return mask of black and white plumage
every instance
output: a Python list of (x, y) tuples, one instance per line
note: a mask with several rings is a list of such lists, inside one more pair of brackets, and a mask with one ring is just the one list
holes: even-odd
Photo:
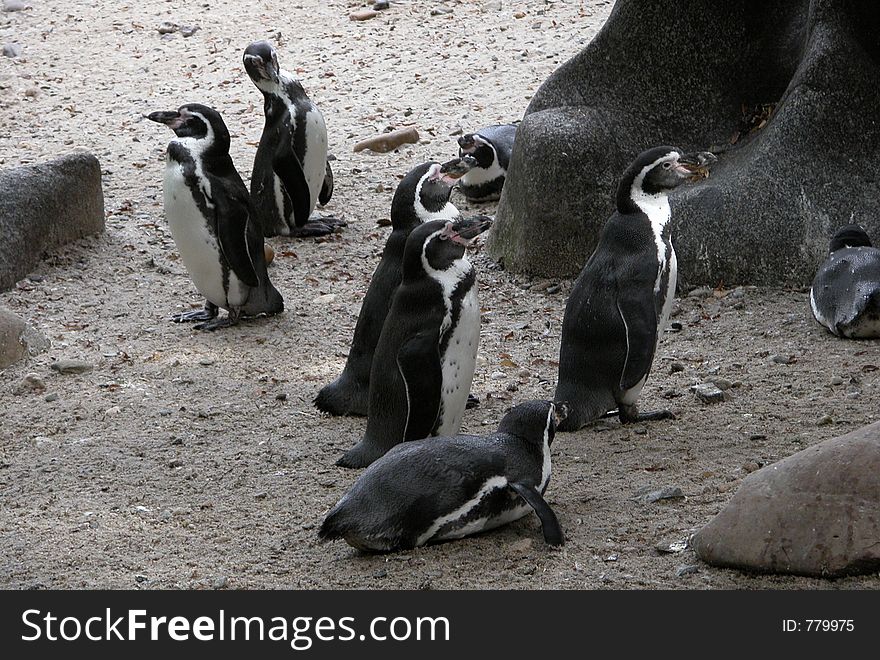
[(511, 158), (517, 128), (516, 124), (502, 124), (486, 127), (476, 132), (463, 135), (458, 139), (460, 158), (470, 157), (474, 160), (468, 159), (469, 169), (460, 179), (459, 188), (468, 200), (475, 202), (485, 202), (499, 199)]
[(265, 236), (287, 235), (301, 237), (326, 235), (345, 223), (330, 217), (316, 218), (310, 217), (317, 203), (326, 205), (332, 196), (334, 180), (327, 154), (328, 146), (326, 125), (322, 113), (307, 95), (300, 82), (291, 74), (279, 67), (276, 50), (267, 41), (257, 41), (247, 47), (243, 56), (244, 66), (249, 76), (264, 97), (265, 125), (255, 157), (251, 180), (251, 196)]
[[(170, 127), (177, 137), (168, 144), (164, 180), (164, 205), (171, 232), (183, 262), (197, 289), (207, 300), (204, 310), (176, 314), (172, 321), (200, 321), (196, 328), (210, 330), (236, 323), (241, 316), (270, 315), (283, 311), (283, 298), (268, 279), (262, 232), (254, 220), (248, 192), (229, 155), (230, 137), (225, 123), (215, 110), (200, 104), (185, 104), (175, 111), (152, 112), (147, 118)], [(229, 312), (228, 318), (217, 319), (219, 307)]]
[(439, 219), (456, 220), (460, 212), (449, 200), (455, 180), (440, 174), (440, 163), (428, 162), (413, 168), (400, 182), (392, 200), (391, 215), (392, 231), (387, 240), (379, 263), (372, 277), (360, 310), (346, 364), (342, 373), (336, 380), (322, 388), (315, 399), (315, 405), (319, 410), (335, 415), (366, 415), (368, 410), (370, 374), (375, 349), (394, 295), (401, 281), (404, 246), (412, 230), (420, 224)]
[(880, 338), (880, 249), (873, 247), (868, 235), (859, 225), (851, 224), (839, 229), (831, 239), (828, 257), (818, 270), (811, 287), (810, 297), (811, 309), (815, 319), (835, 335), (847, 338)]
[(465, 255), (466, 246), (490, 226), (491, 221), (485, 215), (453, 221), (437, 220), (422, 224), (411, 232), (405, 244), (401, 282), (395, 294), (376, 347), (371, 370), (367, 427), (362, 439), (336, 463), (353, 469), (367, 466), (400, 442), (436, 435), (453, 435), (459, 431), (474, 371), (479, 338), (480, 314), (474, 268)]
[(550, 448), (558, 422), (565, 416), (565, 406), (547, 401), (531, 401), (516, 406), (504, 416), (496, 432), (488, 436), (458, 435), (451, 437), (433, 437), (397, 445), (367, 468), (344, 497), (331, 509), (320, 528), (319, 537), (323, 539), (342, 538), (353, 547), (366, 551), (388, 551), (408, 549), (430, 543), (455, 539), (495, 528), (519, 519), (534, 510), (541, 521), (545, 541), (552, 545), (562, 545), (564, 536), (556, 516), (543, 497), (551, 475)]
[(559, 373), (555, 399), (569, 403), (569, 415), (560, 427), (561, 431), (576, 430), (616, 408), (622, 422), (672, 417), (668, 411), (638, 414), (637, 400), (650, 371), (658, 339), (668, 319), (677, 284), (677, 262), (671, 240), (669, 224), (671, 213), (667, 193), (705, 168), (716, 157), (705, 152), (688, 156), (671, 147), (657, 147), (641, 153), (625, 172), (618, 187), (615, 212), (606, 223), (595, 250), (577, 279), (567, 303), (562, 330)]

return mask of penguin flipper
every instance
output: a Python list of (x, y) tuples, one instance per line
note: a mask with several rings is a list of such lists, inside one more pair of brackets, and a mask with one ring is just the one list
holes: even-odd
[(297, 227), (301, 227), (306, 224), (311, 213), (311, 194), (305, 174), (301, 163), (292, 150), (286, 150), (275, 155), (273, 162), (273, 171), (280, 180), (293, 206), (294, 216), (294, 222)]
[(521, 482), (510, 482), (509, 486), (531, 506), (541, 521), (543, 534), (546, 544), (554, 546), (558, 546), (564, 544), (564, 535), (555, 513), (535, 487)]
[(626, 358), (620, 379), (620, 389), (625, 392), (635, 386), (646, 377), (651, 368), (657, 341), (657, 316), (652, 290), (646, 292), (621, 290), (617, 303), (617, 308), (625, 327), (627, 346)]
[(321, 205), (322, 206), (326, 205), (331, 199), (334, 187), (334, 181), (333, 174), (329, 159), (326, 163), (325, 177), (324, 177), (321, 190), (319, 194), (318, 200)]
[(218, 195), (213, 199), (218, 241), (222, 254), (237, 277), (248, 286), (255, 287), (259, 286), (259, 279), (253, 259), (262, 257), (262, 245), (259, 249), (260, 255), (253, 254), (255, 247), (252, 235), (254, 234), (249, 205), (246, 200)]
[(439, 331), (418, 333), (407, 339), (402, 345), (397, 354), (397, 365), (405, 387), (408, 411), (404, 437), (405, 441), (421, 439), (430, 436), (436, 425), (440, 407), (440, 397), (443, 378), (439, 352)]

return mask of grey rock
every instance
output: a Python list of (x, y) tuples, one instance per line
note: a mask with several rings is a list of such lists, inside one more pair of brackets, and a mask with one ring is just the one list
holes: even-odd
[(794, 361), (791, 356), (779, 355), (774, 355), (770, 358), (773, 363), (783, 365), (789, 365)]
[(676, 577), (682, 577), (693, 574), (698, 573), (700, 569), (700, 565), (680, 565), (676, 570)]
[(50, 368), (60, 374), (82, 374), (90, 371), (94, 368), (92, 364), (81, 360), (69, 359), (59, 359), (51, 364)]
[(389, 0), (378, 0), (373, 4), (373, 9), (377, 11), (385, 10), (389, 8)]
[(18, 316), (4, 309), (0, 309), (0, 370), (28, 356), (33, 356), (48, 349), (49, 341), (44, 335), (30, 326)]
[[(489, 255), (510, 271), (545, 276), (573, 276), (582, 269), (612, 211), (618, 178), (639, 152), (653, 145), (670, 144), (686, 150), (709, 148), (720, 155), (709, 179), (693, 186), (683, 186), (671, 194), (673, 239), (678, 257), (679, 282), (685, 286), (705, 283), (808, 284), (827, 253), (827, 238), (840, 221), (860, 222), (871, 235), (880, 234), (880, 216), (874, 211), (880, 194), (880, 179), (865, 174), (876, 169), (875, 155), (880, 149), (880, 124), (872, 111), (880, 77), (880, 14), (870, 2), (839, 3), (835, 0), (795, 0), (783, 3), (759, 3), (749, 0), (715, 3), (703, 0), (670, 12), (667, 0), (619, 0), (598, 35), (579, 53), (555, 70), (534, 95), (518, 128), (507, 180), (487, 243)], [(776, 104), (765, 126), (742, 135), (743, 105)], [(680, 44), (699, 59), (698, 67), (685, 67), (681, 49), (668, 44)], [(779, 218), (785, 218), (785, 231), (779, 231)]]
[(637, 500), (647, 504), (653, 503), (661, 500), (678, 499), (682, 499), (685, 497), (681, 487), (674, 487), (668, 486), (660, 489), (643, 488), (636, 492), (636, 498)]
[(18, 44), (12, 43), (8, 43), (3, 45), (2, 50), (2, 54), (7, 57), (14, 58), (19, 57), (22, 52), (22, 47)]
[(725, 401), (725, 392), (712, 383), (702, 383), (693, 386), (690, 388), (697, 398), (704, 403), (719, 403)]
[(0, 290), (8, 289), (30, 272), (39, 261), (42, 253), (87, 235), (103, 231), (105, 217), (100, 164), (94, 156), (86, 152), (76, 152), (42, 164), (11, 168), (0, 172), (0, 233)]
[(5, 11), (10, 12), (20, 11), (25, 9), (29, 7), (23, 0), (4, 0), (4, 7)]
[(714, 565), (770, 572), (832, 577), (850, 574), (871, 573), (880, 570), (880, 491), (877, 484), (880, 471), (880, 421), (845, 435), (824, 441), (748, 475), (726, 507), (710, 522), (692, 537), (691, 545), (702, 560)]
[(670, 374), (678, 373), (685, 370), (684, 364), (678, 361), (673, 361), (670, 365)]
[(229, 581), (228, 577), (224, 576), (219, 576), (213, 580), (212, 584), (212, 588), (216, 590), (223, 589), (227, 587)]
[(657, 543), (654, 548), (661, 554), (677, 554), (688, 548), (688, 540), (677, 538), (675, 539), (666, 539)]
[(45, 382), (36, 374), (27, 374), (20, 382), (13, 386), (12, 391), (13, 395), (20, 395), (28, 393), (39, 393), (45, 391), (46, 387)]
[(49, 393), (44, 397), (44, 401), (49, 402), (53, 402), (59, 399), (59, 395), (56, 393)]

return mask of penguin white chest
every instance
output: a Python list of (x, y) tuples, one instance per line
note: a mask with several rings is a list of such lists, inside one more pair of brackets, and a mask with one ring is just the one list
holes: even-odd
[(448, 330), (449, 338), (445, 352), (441, 357), (442, 377), (441, 402), (441, 416), (438, 421), (437, 434), (443, 436), (457, 434), (460, 429), (467, 399), (474, 374), (476, 357), (479, 343), (480, 321), (480, 311), (476, 287), (475, 283), (463, 297), (457, 323)]
[(326, 170), (327, 146), (327, 134), (324, 119), (320, 112), (315, 108), (305, 114), (305, 124), (306, 148), (304, 156), (303, 168), (310, 192), (310, 206), (314, 209), (323, 183)]
[[(184, 176), (183, 166), (175, 161), (168, 161), (164, 177), (164, 204), (166, 216), (174, 240), (184, 265), (197, 289), (207, 300), (222, 308), (241, 305), (246, 298), (244, 287), (233, 273), (229, 271), (228, 292), (224, 282), (222, 257), (217, 239), (211, 232), (202, 211), (197, 204)], [(210, 200), (210, 184), (205, 180), (205, 187), (195, 193), (205, 196), (208, 213), (213, 212), (213, 204)]]

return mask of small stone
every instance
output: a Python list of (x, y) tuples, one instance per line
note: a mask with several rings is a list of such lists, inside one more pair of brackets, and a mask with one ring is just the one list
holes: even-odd
[(838, 376), (836, 376), (831, 379), (830, 384), (832, 386), (838, 386), (843, 384), (844, 383), (844, 379)]
[(142, 583), (147, 582), (149, 578), (146, 576), (138, 574), (134, 578), (137, 583)]
[(279, 401), (286, 401), (288, 398), (288, 394), (284, 392), (279, 392), (281, 393), (276, 394), (275, 399)]
[(774, 355), (770, 358), (773, 363), (783, 365), (787, 365), (791, 364), (796, 360), (791, 356), (778, 355)]
[(699, 287), (689, 292), (687, 297), (692, 298), (705, 298), (713, 296), (713, 289), (706, 287)]
[(653, 503), (662, 500), (683, 499), (684, 495), (681, 487), (665, 487), (661, 489), (653, 490), (646, 488), (640, 489), (636, 494), (636, 498), (644, 503)]
[(386, 569), (383, 568), (376, 571), (372, 574), (372, 577), (379, 579), (385, 578), (388, 574)]
[(385, 10), (389, 8), (389, 0), (378, 0), (373, 4), (373, 9), (377, 11)]
[(619, 557), (620, 556), (616, 553), (610, 555), (603, 559), (604, 562), (614, 562), (618, 561)]
[(502, 380), (505, 378), (505, 374), (503, 372), (499, 371), (495, 371), (490, 374), (490, 379), (495, 380)]
[(677, 539), (671, 540), (667, 539), (656, 544), (655, 549), (662, 554), (677, 554), (688, 548), (688, 539)]
[(833, 419), (830, 415), (826, 414), (821, 416), (817, 422), (817, 426), (825, 426), (833, 424)]
[(114, 416), (121, 412), (121, 407), (119, 406), (114, 406), (104, 411), (104, 415), (107, 416)]
[(161, 23), (157, 29), (159, 34), (163, 35), (173, 33), (179, 30), (179, 26), (175, 23), (166, 21), (166, 22)]
[(175, 458), (168, 461), (168, 467), (173, 468), (177, 468), (182, 467), (184, 463), (182, 459), (178, 458)]
[(194, 33), (200, 29), (198, 25), (194, 25), (192, 26), (181, 26), (180, 31), (181, 35), (185, 38), (192, 36)]
[(211, 357), (205, 357), (199, 358), (199, 364), (203, 366), (209, 366), (214, 364), (215, 363), (215, 359)]
[(714, 378), (711, 382), (720, 390), (724, 391), (729, 390), (732, 386), (732, 382), (726, 379), (722, 378)]
[(546, 293), (549, 294), (553, 294), (558, 293), (561, 289), (561, 284), (555, 284), (548, 287), (547, 286)]
[(254, 499), (258, 500), (262, 500), (267, 498), (269, 494), (265, 491), (260, 491), (254, 494)]
[(506, 388), (507, 391), (511, 392), (515, 392), (519, 389), (517, 384), (515, 383), (509, 383)]
[(324, 305), (330, 304), (334, 302), (337, 298), (337, 294), (331, 294), (327, 294), (321, 295), (313, 299), (312, 302), (313, 304)]
[(70, 359), (59, 359), (51, 364), (50, 368), (61, 374), (80, 374), (88, 372), (93, 369), (93, 365), (85, 361)]
[(2, 50), (2, 54), (6, 57), (15, 58), (20, 56), (22, 52), (22, 47), (18, 44), (13, 43), (3, 44)]
[(56, 393), (49, 393), (51, 394), (47, 394), (44, 398), (44, 401), (49, 402), (53, 402), (59, 399), (59, 395)]
[(46, 390), (46, 386), (43, 380), (36, 374), (31, 373), (26, 375), (21, 381), (12, 388), (13, 395), (21, 395), (27, 393), (40, 393)]
[(349, 21), (365, 21), (373, 18), (377, 16), (378, 12), (372, 9), (362, 9), (349, 13)]
[(682, 565), (677, 568), (676, 573), (676, 577), (682, 577), (693, 574), (698, 573), (700, 569), (700, 565)]
[(173, 414), (173, 410), (169, 408), (162, 408), (157, 411), (159, 415), (164, 417)]
[(28, 7), (23, 0), (4, 0), (4, 7), (5, 11), (10, 12), (22, 11)]
[(670, 365), (670, 374), (673, 374), (685, 371), (685, 367), (682, 362), (677, 361), (673, 361)]
[(431, 10), (430, 15), (434, 16), (441, 15), (449, 14), (453, 13), (453, 9), (446, 7), (438, 7)]
[(221, 576), (214, 579), (212, 583), (212, 588), (216, 590), (223, 589), (228, 585), (228, 577), (224, 576)]
[(702, 403), (717, 403), (725, 401), (725, 395), (723, 391), (711, 383), (702, 383), (689, 388)]

